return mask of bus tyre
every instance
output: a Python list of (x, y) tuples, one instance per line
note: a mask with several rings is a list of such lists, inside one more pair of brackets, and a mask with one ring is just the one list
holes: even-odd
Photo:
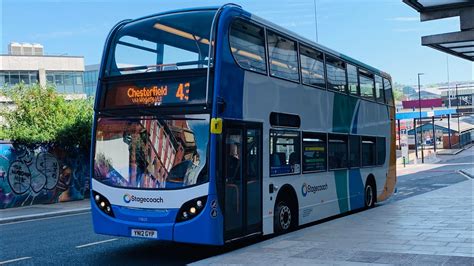
[(275, 207), (274, 220), (275, 232), (278, 233), (283, 233), (288, 231), (294, 227), (295, 219), (295, 217), (293, 217), (294, 213), (292, 210), (291, 206), (286, 201), (282, 200), (280, 200)]
[(367, 182), (366, 186), (365, 187), (364, 200), (366, 209), (367, 208), (371, 208), (375, 206), (376, 196), (375, 187), (373, 184), (373, 182)]

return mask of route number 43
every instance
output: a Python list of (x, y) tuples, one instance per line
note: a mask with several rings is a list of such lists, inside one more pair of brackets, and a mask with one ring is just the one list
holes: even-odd
[(176, 97), (181, 101), (188, 101), (189, 99), (189, 93), (190, 83), (188, 82), (186, 83), (180, 83), (176, 92)]

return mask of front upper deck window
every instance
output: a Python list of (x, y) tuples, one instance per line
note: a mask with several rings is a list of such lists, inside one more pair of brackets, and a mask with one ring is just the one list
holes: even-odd
[(110, 50), (106, 75), (111, 76), (139, 73), (156, 72), (187, 69), (204, 68), (208, 67), (209, 54), (210, 34), (213, 20), (215, 13), (214, 9), (204, 11), (194, 11), (177, 13), (147, 18), (131, 22), (120, 28), (117, 32)]

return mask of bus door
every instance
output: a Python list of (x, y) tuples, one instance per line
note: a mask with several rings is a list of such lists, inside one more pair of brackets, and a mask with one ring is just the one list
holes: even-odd
[(252, 234), (261, 232), (262, 214), (262, 128), (261, 124), (251, 123), (237, 123), (225, 121), (225, 126), (222, 146), (223, 148), (223, 167), (224, 205), (224, 231), (225, 240), (229, 240)]

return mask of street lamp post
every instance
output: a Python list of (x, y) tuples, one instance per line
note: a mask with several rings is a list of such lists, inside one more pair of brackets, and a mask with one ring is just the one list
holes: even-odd
[[(419, 108), (419, 115), (420, 133), (421, 147), (421, 151), (422, 163), (424, 163), (424, 159), (423, 136), (423, 128), (421, 110), (421, 93), (420, 76), (425, 74), (423, 73), (418, 73), (418, 92), (419, 100), (418, 98)], [(416, 132), (416, 127), (415, 129), (415, 134)], [(414, 144), (417, 145), (417, 143)]]
[(456, 112), (458, 116), (458, 134), (460, 137), (460, 120), (459, 107), (460, 99), (459, 101), (458, 90), (458, 84), (455, 85), (456, 101)]

